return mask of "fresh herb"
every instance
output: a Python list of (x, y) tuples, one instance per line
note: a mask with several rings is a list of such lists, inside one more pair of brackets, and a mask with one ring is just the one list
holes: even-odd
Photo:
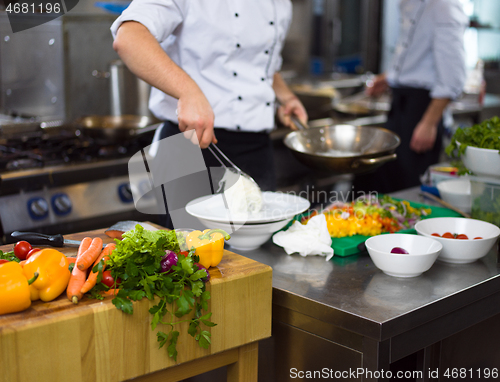
[(496, 116), (470, 127), (458, 128), (453, 135), (450, 143), (445, 150), (447, 155), (451, 157), (460, 156), (465, 153), (466, 147), (471, 146), (480, 148), (500, 150), (500, 118)]
[(15, 257), (14, 251), (4, 252), (0, 250), (0, 259), (6, 260), (9, 261), (14, 261), (19, 263), (21, 261), (16, 255)]
[[(167, 344), (167, 351), (169, 356), (176, 360), (177, 354), (176, 346), (179, 333), (174, 326), (183, 322), (189, 322), (188, 332), (198, 343), (201, 348), (209, 348), (211, 333), (202, 329), (201, 324), (210, 327), (217, 325), (210, 320), (211, 313), (202, 313), (208, 310), (208, 301), (210, 297), (210, 292), (206, 291), (205, 284), (202, 280), (206, 275), (205, 270), (199, 270), (195, 263), (199, 260), (192, 250), (187, 256), (178, 254), (178, 264), (172, 267), (172, 272), (166, 273), (159, 273), (161, 268), (160, 263), (167, 249), (179, 253), (180, 249), (175, 232), (163, 230), (153, 231), (146, 230), (138, 224), (134, 230), (124, 233), (121, 241), (116, 241), (116, 249), (110, 254), (110, 258), (106, 263), (106, 268), (110, 270), (114, 280), (120, 279), (119, 291), (112, 301), (116, 307), (128, 314), (133, 314), (133, 306), (132, 301), (138, 301), (145, 297), (152, 301), (155, 297), (160, 301), (149, 310), (153, 316), (151, 326), (154, 331), (160, 323), (168, 327), (168, 332), (158, 331), (157, 338), (160, 348)], [(188, 318), (181, 319), (191, 313), (195, 313)], [(101, 273), (102, 269), (97, 266), (97, 270)], [(103, 283), (98, 283), (101, 289)]]
[(473, 200), (472, 207), (472, 215), (477, 219), (486, 221), (496, 225), (500, 227), (500, 190), (490, 187), (486, 187), (482, 194)]
[(179, 245), (181, 251), (187, 251), (189, 250), (186, 243), (186, 238), (189, 233), (188, 231), (180, 230), (175, 230), (177, 237), (177, 238)]

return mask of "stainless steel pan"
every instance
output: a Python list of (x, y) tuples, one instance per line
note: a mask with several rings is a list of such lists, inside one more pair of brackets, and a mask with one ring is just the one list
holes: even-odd
[(75, 125), (79, 128), (84, 130), (89, 135), (98, 138), (127, 139), (139, 134), (147, 132), (157, 128), (160, 125), (155, 125), (158, 121), (152, 117), (135, 115), (105, 116), (95, 115), (83, 117), (75, 121)]
[[(395, 149), (400, 145), (400, 139), (398, 135), (384, 128), (367, 126), (343, 125), (339, 124), (323, 127), (307, 128), (289, 133), (284, 139), (284, 143), (298, 160), (312, 169), (339, 174), (351, 173), (356, 174), (368, 172), (377, 168), (387, 162), (396, 159)], [(297, 121), (293, 121), (298, 125)]]

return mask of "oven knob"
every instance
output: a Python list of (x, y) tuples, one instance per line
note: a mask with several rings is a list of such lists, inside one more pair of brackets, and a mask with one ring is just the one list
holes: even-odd
[(72, 203), (67, 194), (62, 193), (58, 193), (58, 194), (53, 195), (51, 199), (51, 204), (53, 209), (56, 214), (62, 216), (62, 215), (66, 215), (70, 213), (72, 209)]
[(49, 208), (47, 201), (44, 198), (40, 197), (35, 197), (28, 200), (27, 208), (28, 206), (28, 212), (31, 218), (35, 220), (40, 220), (45, 218), (48, 216)]
[(130, 185), (129, 183), (125, 183), (118, 186), (118, 194), (122, 202), (126, 203), (130, 203), (133, 202), (133, 197)]

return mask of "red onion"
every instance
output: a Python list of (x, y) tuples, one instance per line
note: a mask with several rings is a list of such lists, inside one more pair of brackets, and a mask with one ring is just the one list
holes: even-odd
[(391, 253), (400, 254), (409, 254), (409, 252), (408, 252), (404, 249), (400, 247), (394, 247), (391, 251)]

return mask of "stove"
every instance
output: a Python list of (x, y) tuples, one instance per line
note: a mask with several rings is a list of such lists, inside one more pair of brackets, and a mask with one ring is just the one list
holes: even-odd
[(154, 129), (124, 140), (91, 137), (78, 128), (63, 125), (42, 128), (43, 124), (27, 123), (14, 125), (0, 125), (0, 218), (1, 242), (6, 243), (13, 242), (9, 234), (14, 231), (31, 231), (51, 234), (90, 230), (106, 227), (120, 220), (146, 220), (157, 222), (157, 216), (140, 214), (135, 208), (128, 175), (128, 164), (130, 157), (151, 143), (154, 133)]

